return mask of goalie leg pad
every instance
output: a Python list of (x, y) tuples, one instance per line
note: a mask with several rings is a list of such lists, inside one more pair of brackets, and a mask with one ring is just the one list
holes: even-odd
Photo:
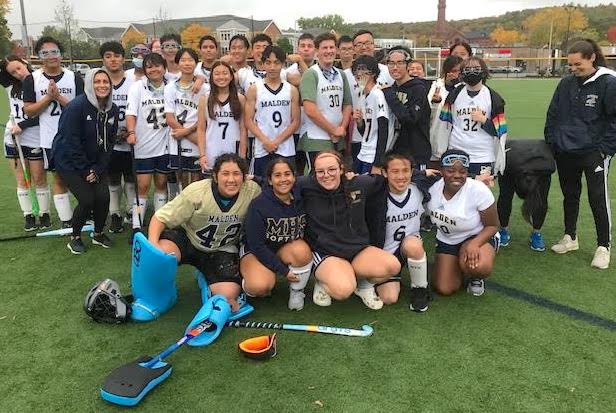
[(220, 334), (229, 319), (231, 312), (231, 308), (224, 296), (220, 295), (214, 295), (204, 304), (193, 319), (189, 324), (186, 330), (187, 334), (193, 328), (204, 321), (210, 321), (212, 325), (200, 334), (192, 339), (187, 344), (191, 346), (205, 346), (211, 344)]

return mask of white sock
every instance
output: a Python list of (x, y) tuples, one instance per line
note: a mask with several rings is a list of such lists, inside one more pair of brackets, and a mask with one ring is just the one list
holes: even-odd
[(45, 186), (46, 187), (40, 187), (36, 189), (36, 195), (39, 206), (40, 214), (49, 213), (50, 211), (50, 201), (51, 195), (49, 187)]
[(24, 216), (32, 214), (32, 203), (30, 198), (28, 189), (19, 187), (17, 187), (17, 196), (19, 204)]
[(168, 193), (168, 198), (169, 200), (173, 200), (177, 195), (179, 192), (179, 186), (177, 182), (171, 183), (173, 182), (169, 182), (167, 183)]
[(140, 196), (139, 203), (139, 207), (137, 207), (137, 202), (134, 198), (132, 217), (133, 224), (133, 228), (141, 228), (140, 222), (144, 222), (145, 218), (145, 214), (147, 206), (147, 199), (141, 198)]
[(155, 192), (154, 197), (154, 207), (155, 211), (159, 210), (160, 208), (166, 204), (168, 199), (167, 197), (167, 193), (165, 192), (163, 193)]
[(54, 204), (60, 220), (64, 222), (72, 220), (72, 208), (70, 204), (69, 192), (61, 194), (56, 194), (53, 196)]
[(359, 278), (358, 280), (357, 278), (357, 285), (358, 289), (365, 289), (374, 288), (374, 284), (372, 283), (367, 279), (363, 278)]
[(289, 266), (290, 271), (295, 275), (299, 277), (299, 281), (289, 283), (291, 289), (296, 290), (303, 290), (308, 282), (311, 273), (312, 265), (312, 261), (307, 264), (307, 265), (299, 267), (293, 266)]
[(121, 186), (119, 185), (109, 185), (109, 194), (110, 198), (109, 205), (109, 214), (114, 215), (112, 214), (120, 215), (120, 208)]
[(133, 204), (136, 196), (135, 187), (135, 183), (125, 182), (124, 185), (124, 189), (126, 198), (127, 206), (127, 210), (132, 211)]
[(425, 252), (421, 259), (417, 260), (409, 258), (407, 260), (411, 282), (411, 288), (425, 288), (428, 286), (427, 275), (427, 262), (426, 255)]

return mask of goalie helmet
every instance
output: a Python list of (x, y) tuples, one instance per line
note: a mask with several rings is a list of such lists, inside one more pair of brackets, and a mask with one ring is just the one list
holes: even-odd
[(130, 316), (131, 308), (127, 300), (121, 295), (119, 285), (114, 281), (110, 279), (106, 279), (97, 283), (91, 288), (86, 297), (84, 305), (84, 310), (94, 321), (115, 324), (126, 322)]

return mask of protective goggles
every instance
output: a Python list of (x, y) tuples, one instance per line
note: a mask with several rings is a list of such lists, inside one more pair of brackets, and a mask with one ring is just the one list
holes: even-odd
[(133, 55), (145, 55), (143, 56), (150, 54), (150, 49), (146, 47), (138, 47), (136, 46), (130, 49), (130, 53)]
[(276, 343), (277, 345), (276, 334), (272, 334), (271, 336), (261, 336), (248, 339), (239, 343), (239, 350), (245, 357), (257, 360), (267, 360), (275, 356), (277, 352)]
[(480, 75), (483, 73), (483, 69), (479, 67), (467, 67), (462, 70), (462, 74), (464, 75), (468, 75), (472, 74), (476, 75)]
[(165, 43), (161, 45), (161, 49), (166, 50), (177, 50), (180, 48), (178, 44), (176, 43)]
[(463, 167), (468, 168), (470, 164), (470, 159), (467, 155), (459, 154), (450, 154), (446, 156), (445, 156), (441, 159), (440, 163), (442, 167), (449, 167), (453, 166), (455, 162), (459, 162), (461, 163)]
[(43, 49), (39, 51), (38, 55), (40, 59), (44, 59), (57, 58), (61, 56), (61, 51), (57, 48), (53, 48), (55, 49)]

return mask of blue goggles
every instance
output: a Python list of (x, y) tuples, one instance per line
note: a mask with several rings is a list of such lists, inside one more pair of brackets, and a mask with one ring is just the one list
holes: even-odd
[(467, 155), (459, 154), (449, 154), (441, 159), (440, 163), (442, 167), (449, 167), (453, 166), (455, 162), (459, 162), (461, 163), (463, 167), (468, 168), (470, 164), (470, 159)]

